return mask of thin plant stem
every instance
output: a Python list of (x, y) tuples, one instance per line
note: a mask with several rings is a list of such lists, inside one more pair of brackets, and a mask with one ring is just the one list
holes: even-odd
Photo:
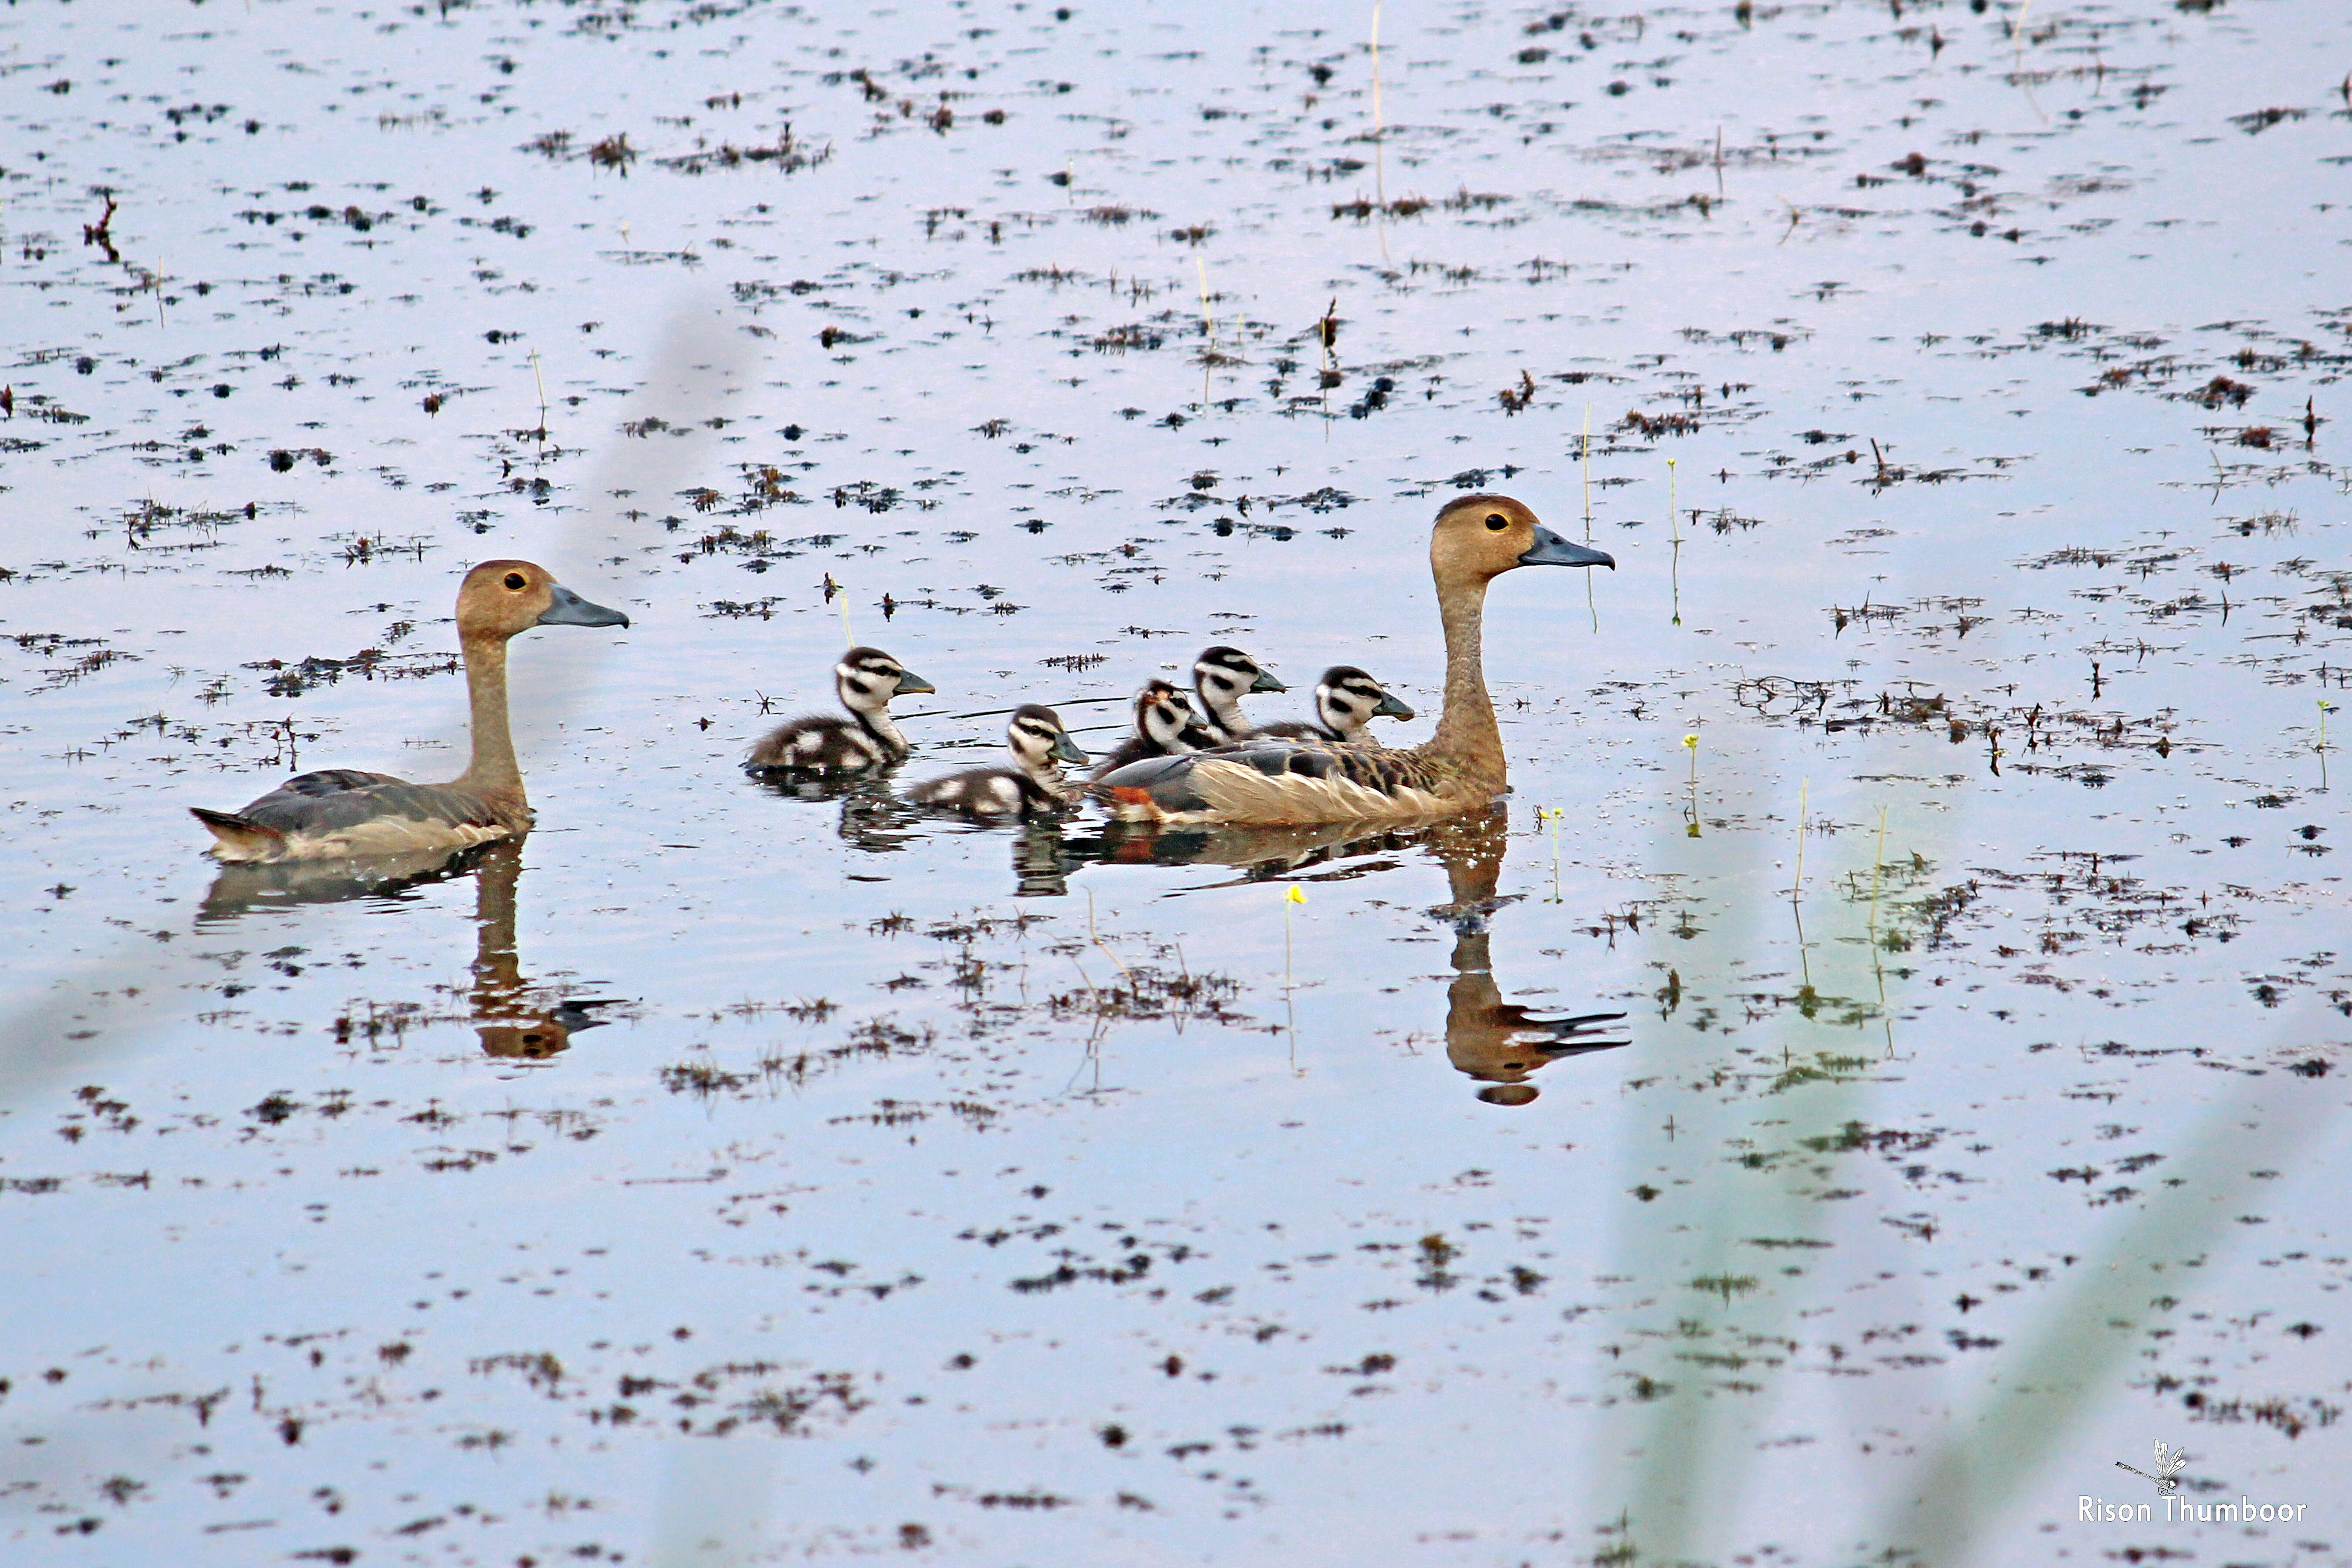
[(1132, 994), (1137, 991), (1134, 978), (1127, 967), (1099, 937), (1096, 926), (1094, 891), (1090, 888), (1087, 892), (1088, 923), (1089, 941), (1113, 963), (1128, 984)]
[(1682, 543), (1679, 533), (1678, 496), (1676, 483), (1676, 459), (1670, 458), (1666, 459), (1669, 471), (1669, 513), (1671, 545), (1671, 576), (1673, 601), (1671, 624), (1675, 626), (1683, 625), (1679, 611), (1679, 555)]
[(1888, 1057), (1895, 1055), (1892, 1033), (1892, 1016), (1886, 1001), (1883, 954), (1876, 933), (1875, 922), (1884, 864), (1884, 850), (1888, 808), (1883, 805), (1874, 858), (1873, 879), (1867, 929)]
[(1798, 826), (1795, 862), (1795, 874), (1790, 891), (1792, 904), (1799, 901), (1801, 888), (1803, 856), (1808, 808), (1809, 781), (1809, 776), (1801, 783), (1800, 820)]
[[(1585, 406), (1580, 454), (1582, 472), (1582, 502), (1585, 542), (1589, 547), (1592, 535), (1592, 519), (1590, 490), (1591, 405), (1588, 402)], [(1593, 634), (1599, 635), (1596, 592), (1591, 574), (1589, 571), (1585, 575), (1588, 593), (1588, 610)]]
[(1390, 259), (1385, 232), (1384, 132), (1380, 37), (1381, 0), (1373, 0), (1370, 41), (1376, 183), (1376, 227), (1383, 263)]

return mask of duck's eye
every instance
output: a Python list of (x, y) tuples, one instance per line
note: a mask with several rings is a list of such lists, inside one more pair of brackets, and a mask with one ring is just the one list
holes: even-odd
[(1490, 531), (1504, 531), (1509, 526), (1507, 519), (1501, 513), (1489, 513), (1486, 519), (1486, 525)]
[(527, 578), (520, 573), (509, 573), (504, 579), (504, 586), (510, 591), (520, 591), (527, 586)]

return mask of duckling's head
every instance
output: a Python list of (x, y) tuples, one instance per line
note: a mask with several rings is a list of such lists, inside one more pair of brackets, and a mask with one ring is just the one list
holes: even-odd
[(1055, 772), (1060, 763), (1084, 763), (1087, 754), (1072, 742), (1054, 709), (1037, 704), (1024, 704), (1013, 712), (1008, 725), (1008, 744), (1017, 758), (1029, 772)]
[(1415, 717), (1413, 710), (1389, 693), (1381, 684), (1358, 667), (1338, 666), (1326, 670), (1315, 689), (1318, 716), (1326, 728), (1344, 735), (1362, 728), (1374, 717), (1390, 717), (1410, 720)]
[(883, 710), (896, 695), (935, 692), (936, 688), (901, 665), (891, 656), (877, 647), (860, 647), (849, 649), (836, 665), (836, 685), (842, 702), (854, 711), (874, 713)]
[(1186, 691), (1163, 679), (1154, 679), (1139, 689), (1135, 700), (1135, 720), (1138, 735), (1164, 747), (1175, 742), (1199, 721)]
[(1540, 524), (1530, 509), (1512, 498), (1496, 495), (1474, 495), (1455, 499), (1440, 510), (1433, 533), (1431, 553), (1433, 571), (1441, 581), (1465, 581), (1483, 584), (1502, 574), (1522, 565), (1615, 566), (1607, 553), (1575, 544)]
[(1247, 654), (1232, 647), (1219, 646), (1205, 649), (1194, 662), (1195, 680), (1202, 691), (1228, 700), (1254, 692), (1278, 692), (1287, 689), (1285, 684), (1265, 670)]
[(509, 638), (534, 626), (629, 626), (626, 615), (590, 603), (557, 583), (547, 568), (522, 560), (498, 560), (477, 564), (462, 581), (457, 601), (457, 620), (461, 637)]

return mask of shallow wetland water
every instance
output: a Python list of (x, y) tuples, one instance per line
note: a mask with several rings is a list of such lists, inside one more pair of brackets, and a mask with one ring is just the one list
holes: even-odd
[[(2352, 1562), (2344, 1304), (2352, 979), (2337, 796), (2352, 618), (2344, 378), (2352, 341), (2352, 11), (2319, 0), (1664, 7), (485, 3), (20, 5), (0, 16), (0, 737), (1, 1556), (13, 1564), (745, 1563), (858, 1557), (987, 1563), (2318, 1563)], [(889, 788), (994, 752), (1005, 708), (1044, 700), (1105, 751), (1138, 682), (1231, 642), (1289, 682), (1252, 713), (1292, 717), (1325, 665), (1363, 665), (1422, 713), (1382, 738), (1426, 738), (1443, 671), (1424, 542), (1436, 507), (1472, 489), (1507, 490), (1620, 568), (1501, 579), (1486, 629), (1515, 790), (1493, 818), (1374, 840), (975, 828), (909, 814)], [(633, 628), (532, 632), (513, 647), (517, 735), (541, 825), (521, 845), (325, 881), (213, 868), (186, 806), (232, 807), (305, 767), (447, 776), (466, 743), (449, 600), (468, 563), (534, 558)], [(887, 647), (940, 689), (898, 709), (917, 751), (890, 787), (800, 793), (745, 779), (735, 762), (775, 715), (824, 707), (844, 634)], [(1521, 1021), (1620, 1012), (1545, 1054)], [(2158, 1441), (2187, 1454), (2171, 1495), (2138, 1478)], [(2300, 1517), (2168, 1523), (2242, 1499)]]

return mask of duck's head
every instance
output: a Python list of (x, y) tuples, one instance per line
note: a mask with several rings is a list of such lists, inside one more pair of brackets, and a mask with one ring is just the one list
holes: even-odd
[(1387, 691), (1380, 682), (1358, 667), (1339, 666), (1328, 669), (1316, 686), (1316, 701), (1318, 719), (1326, 728), (1344, 736), (1362, 728), (1374, 717), (1387, 717), (1412, 720), (1415, 712)]
[(836, 685), (842, 702), (856, 712), (879, 713), (896, 695), (935, 692), (936, 688), (907, 668), (887, 653), (875, 647), (860, 647), (849, 649), (836, 665)]
[(1229, 700), (1253, 692), (1278, 692), (1287, 689), (1285, 684), (1265, 670), (1247, 654), (1232, 647), (1219, 646), (1204, 649), (1193, 666), (1196, 683), (1203, 693)]
[(1008, 744), (1017, 759), (1031, 772), (1053, 772), (1060, 763), (1085, 763), (1088, 756), (1069, 738), (1055, 710), (1039, 704), (1024, 704), (1013, 712), (1008, 725)]
[(1137, 734), (1165, 748), (1174, 744), (1199, 721), (1187, 692), (1165, 679), (1153, 679), (1139, 690), (1134, 704)]
[(1431, 550), (1432, 569), (1440, 581), (1469, 581), (1482, 584), (1516, 567), (1542, 565), (1615, 567), (1608, 553), (1578, 545), (1542, 525), (1528, 508), (1514, 499), (1497, 495), (1474, 495), (1458, 498), (1440, 510), (1433, 533)]
[(483, 563), (471, 569), (462, 582), (457, 599), (457, 620), (461, 637), (507, 639), (534, 626), (629, 626), (627, 615), (589, 602), (557, 583), (547, 568), (523, 560), (501, 560)]

